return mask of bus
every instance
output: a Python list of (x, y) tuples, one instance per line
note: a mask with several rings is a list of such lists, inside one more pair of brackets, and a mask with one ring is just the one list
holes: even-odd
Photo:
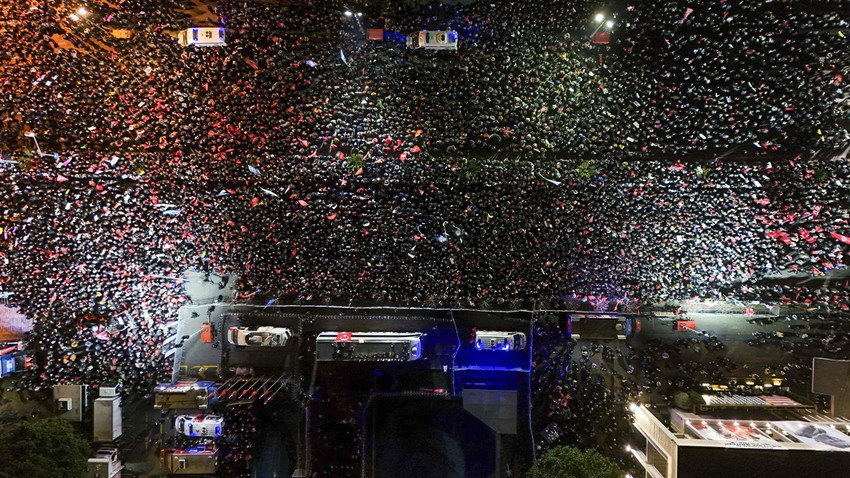
[(562, 318), (561, 325), (567, 336), (574, 339), (599, 340), (605, 340), (616, 339), (623, 340), (628, 337), (632, 336), (640, 331), (640, 319), (636, 317), (625, 316), (620, 314), (608, 313), (568, 313)]
[(423, 334), (416, 332), (345, 332), (327, 331), (319, 334), (316, 341), (316, 358), (320, 361), (412, 361), (420, 359), (422, 355), (422, 342)]

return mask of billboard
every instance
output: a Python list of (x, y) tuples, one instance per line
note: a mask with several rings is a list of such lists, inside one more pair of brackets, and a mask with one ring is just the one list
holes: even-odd
[(827, 451), (850, 451), (850, 437), (843, 433), (831, 427), (822, 424), (800, 421), (780, 421), (773, 423), (776, 427), (788, 433), (794, 438), (803, 443), (815, 449)]

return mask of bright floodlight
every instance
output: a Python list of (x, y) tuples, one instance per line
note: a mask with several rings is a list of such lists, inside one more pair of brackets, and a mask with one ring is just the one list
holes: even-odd
[(24, 135), (25, 137), (34, 138), (36, 136), (34, 132), (25, 132)]
[(88, 12), (86, 8), (82, 7), (80, 7), (77, 12), (77, 15), (82, 16), (88, 15), (87, 14)]
[(606, 25), (609, 29), (613, 27), (614, 26), (614, 22), (612, 20), (608, 20), (606, 23)]
[(597, 22), (602, 22), (604, 19), (604, 14), (602, 13), (597, 13), (595, 16), (596, 23)]
[(69, 15), (69, 18), (76, 22), (80, 20), (80, 17), (76, 14), (73, 13)]
[(352, 12), (348, 10), (347, 9), (344, 13), (344, 15), (348, 17), (352, 16)]
[(360, 13), (359, 11), (356, 15), (357, 17), (361, 17), (362, 15), (361, 11)]

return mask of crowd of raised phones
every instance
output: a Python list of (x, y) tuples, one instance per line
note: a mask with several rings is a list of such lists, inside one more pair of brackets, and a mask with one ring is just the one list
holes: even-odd
[[(575, 299), (612, 305), (704, 297), (847, 308), (850, 290), (843, 281), (796, 283), (789, 276), (825, 278), (846, 266), (850, 240), (848, 197), (847, 21), (833, 2), (635, 2), (606, 10), (613, 22), (610, 44), (592, 43), (596, 3), (580, 1), (475, 2), (467, 6), (406, 6), (390, 1), (387, 10), (346, 18), (341, 2), (282, 4), (221, 0), (209, 16), (227, 29), (227, 46), (211, 48), (180, 47), (168, 32), (191, 25), (180, 13), (182, 3), (134, 0), (88, 3), (89, 15), (78, 23), (68, 18), (79, 6), (70, 2), (14, 0), (0, 7), (0, 149), (5, 153), (0, 190), (0, 292), (36, 324), (31, 343), (41, 350), (33, 387), (68, 381), (100, 382), (118, 379), (142, 391), (170, 372), (162, 343), (185, 298), (178, 277), (188, 269), (238, 274), (241, 296), (280, 294), (309, 303), (319, 301), (481, 307), (537, 302), (553, 308)], [(460, 33), (458, 52), (414, 51), (393, 40), (366, 42), (360, 27), (381, 24), (394, 33), (451, 27)], [(42, 150), (59, 156), (35, 157), (22, 150), (34, 146), (24, 132), (35, 132)], [(104, 32), (133, 26), (133, 37), (119, 40)]]

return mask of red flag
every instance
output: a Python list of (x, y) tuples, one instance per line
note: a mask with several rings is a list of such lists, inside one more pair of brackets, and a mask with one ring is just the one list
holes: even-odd
[(352, 337), (352, 333), (350, 332), (340, 332), (342, 333), (338, 333), (335, 339), (336, 342), (350, 342)]
[(838, 234), (834, 232), (830, 232), (831, 237), (832, 237), (844, 243), (849, 244), (850, 244), (850, 237)]
[(328, 215), (327, 218), (329, 220), (334, 220), (337, 216), (337, 214), (335, 213)]
[(251, 206), (252, 208), (257, 206), (259, 199), (256, 197), (254, 197), (251, 202)]
[(56, 178), (56, 181), (61, 183), (62, 182), (68, 181), (68, 178), (60, 174), (58, 174)]
[(306, 201), (302, 200), (298, 200), (298, 203), (303, 207), (307, 207), (308, 205), (308, 203)]
[(415, 145), (415, 146), (412, 147), (410, 151), (412, 153), (417, 153), (421, 151), (419, 147)]
[(690, 14), (693, 13), (694, 10), (691, 8), (687, 8), (684, 14), (684, 19), (687, 19)]
[(761, 199), (755, 201), (755, 202), (760, 205), (765, 206), (770, 204), (770, 200), (766, 198)]

